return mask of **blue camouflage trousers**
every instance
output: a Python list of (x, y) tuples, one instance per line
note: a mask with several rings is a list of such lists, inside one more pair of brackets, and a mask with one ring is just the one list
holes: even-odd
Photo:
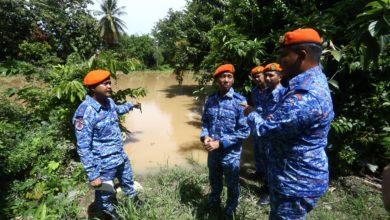
[(267, 161), (266, 148), (259, 138), (253, 137), (253, 147), (254, 157), (255, 163), (256, 173), (259, 174), (266, 179), (267, 175)]
[(225, 154), (220, 152), (209, 152), (208, 156), (208, 160), (209, 178), (211, 188), (211, 192), (209, 196), (209, 206), (219, 206), (221, 202), (221, 195), (223, 188), (223, 176), (225, 177), (225, 181), (227, 186), (227, 199), (225, 209), (225, 214), (232, 215), (238, 205), (239, 201), (240, 191), (239, 177), (240, 161), (240, 154), (234, 153), (229, 153)]
[(312, 210), (318, 201), (319, 197), (294, 197), (283, 195), (278, 192), (274, 190), (270, 190), (270, 198), (271, 210), (269, 218), (271, 220), (306, 220), (306, 214)]
[[(127, 158), (123, 163), (118, 166), (111, 169), (102, 169), (100, 173), (100, 177), (102, 181), (106, 181), (113, 180), (117, 177), (119, 181), (121, 188), (125, 195), (131, 198), (136, 197), (136, 192), (134, 188), (133, 175), (132, 169), (130, 163), (130, 162)], [(103, 191), (99, 190), (95, 190), (95, 201), (98, 206), (105, 211), (112, 213), (114, 209), (112, 198), (114, 192)]]

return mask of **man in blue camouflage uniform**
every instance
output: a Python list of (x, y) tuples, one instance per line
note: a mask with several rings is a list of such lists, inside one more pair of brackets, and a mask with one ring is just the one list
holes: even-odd
[(239, 202), (240, 189), (239, 180), (240, 159), (243, 140), (249, 136), (249, 128), (246, 122), (246, 118), (243, 113), (244, 109), (241, 104), (246, 103), (246, 99), (241, 95), (235, 92), (232, 86), (234, 82), (234, 66), (230, 64), (226, 64), (218, 67), (214, 74), (214, 78), (219, 87), (219, 91), (213, 95), (209, 96), (204, 107), (204, 111), (202, 117), (202, 126), (200, 138), (204, 145), (204, 148), (209, 152), (208, 157), (209, 179), (211, 188), (211, 192), (209, 196), (209, 204), (211, 208), (219, 209), (221, 201), (220, 197), (223, 189), (223, 175), (227, 184), (227, 199), (224, 213), (226, 218), (231, 219)]
[[(260, 106), (254, 106), (257, 110), (258, 113), (265, 117), (271, 112), (273, 111), (280, 98), (284, 95), (285, 89), (280, 83), (281, 79), (281, 73), (282, 69), (278, 63), (270, 63), (265, 66), (263, 70), (264, 80), (266, 87), (261, 97), (262, 102)], [(269, 189), (267, 177), (267, 163), (269, 155), (269, 151), (268, 149), (272, 147), (272, 142), (271, 142), (265, 138), (257, 136), (256, 134), (253, 134), (254, 138), (257, 139), (260, 144), (258, 145), (259, 149), (258, 151), (262, 162), (262, 170), (264, 170), (264, 189), (260, 196), (258, 203), (260, 205), (265, 205), (269, 204), (270, 200), (269, 195)]]
[[(266, 160), (266, 153), (264, 144), (260, 137), (252, 134), (253, 148), (253, 156), (254, 154), (256, 173), (255, 171), (254, 178), (257, 180), (262, 180), (263, 186), (260, 192), (260, 197), (257, 203), (259, 205), (264, 205), (269, 204), (269, 197), (267, 181)], [(262, 66), (257, 66), (252, 69), (251, 72), (253, 80), (255, 86), (252, 90), (251, 95), (251, 105), (261, 113), (265, 105), (269, 95), (266, 83), (265, 84), (264, 67)]]
[(328, 160), (325, 150), (327, 143), (327, 136), (334, 116), (332, 102), (326, 78), (319, 65), (319, 60), (322, 52), (320, 35), (314, 30), (309, 28), (301, 29), (286, 33), (282, 42), (281, 57), (281, 65), (283, 69), (283, 76), (282, 83), (287, 88), (285, 93), (273, 110), (266, 116), (259, 114), (252, 108), (248, 106), (245, 110), (245, 114), (248, 114), (248, 123), (253, 133), (271, 141), (272, 145), (269, 150), (268, 165), (268, 179), (270, 188), (271, 206), (270, 219), (305, 219), (308, 212), (313, 209), (317, 201), (327, 191), (329, 174), (328, 167)]
[[(96, 187), (101, 186), (102, 182), (111, 181), (118, 177), (122, 189), (125, 195), (136, 200), (136, 192), (133, 185), (133, 176), (131, 166), (128, 157), (124, 151), (118, 116), (126, 113), (135, 108), (140, 108), (140, 103), (128, 103), (121, 105), (116, 105), (111, 98), (111, 89), (110, 72), (103, 70), (96, 70), (88, 73), (84, 79), (84, 83), (89, 89), (88, 95), (75, 112), (73, 119), (77, 141), (77, 151), (88, 177), (91, 186)], [(114, 191), (95, 190), (95, 201), (99, 207), (110, 214), (115, 215), (114, 208), (111, 199)]]
[(263, 116), (267, 116), (270, 112), (273, 112), (276, 106), (279, 101), (283, 96), (286, 90), (287, 89), (280, 84), (282, 78), (281, 73), (282, 73), (282, 69), (278, 63), (269, 63), (271, 64), (267, 64), (264, 68), (264, 78), (267, 88), (265, 92), (265, 98), (263, 98), (263, 104), (261, 107), (264, 109), (259, 109), (258, 112), (261, 112)]
[[(266, 87), (264, 79), (264, 67), (262, 66), (256, 66), (258, 67), (254, 67), (251, 71), (252, 78), (255, 85), (251, 92), (251, 103), (255, 108), (259, 108), (262, 109), (262, 107), (261, 107), (265, 102), (266, 96), (267, 98), (266, 91)], [(262, 150), (263, 148), (259, 137), (257, 136), (252, 135), (253, 146), (253, 150), (255, 163), (255, 167), (256, 171), (254, 176), (257, 179), (266, 175), (265, 166), (265, 159), (264, 161)]]

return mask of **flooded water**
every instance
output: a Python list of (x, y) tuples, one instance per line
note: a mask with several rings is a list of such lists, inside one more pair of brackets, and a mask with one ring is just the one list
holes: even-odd
[[(184, 77), (183, 85), (179, 86), (173, 74), (147, 73), (132, 73), (128, 75), (120, 75), (114, 84), (114, 90), (130, 88), (143, 87), (147, 89), (148, 93), (146, 97), (139, 99), (142, 104), (142, 113), (137, 109), (126, 115), (125, 127), (132, 132), (125, 141), (125, 150), (131, 161), (135, 174), (145, 174), (157, 172), (161, 167), (184, 166), (190, 166), (189, 161), (195, 161), (201, 164), (206, 164), (207, 158), (207, 153), (203, 148), (199, 140), (202, 103), (197, 103), (192, 93), (197, 88), (196, 83), (192, 80), (192, 76), (188, 75)], [(250, 162), (246, 164), (242, 162), (242, 166), (250, 166), (251, 151), (250, 146), (245, 146), (243, 152), (243, 160)]]
[(189, 75), (184, 78), (183, 84), (179, 87), (174, 75), (170, 74), (148, 73), (135, 73), (127, 75), (120, 75), (116, 81), (114, 89), (120, 89), (142, 87), (146, 88), (148, 92), (147, 96), (138, 100), (142, 103), (142, 114), (137, 108), (126, 116), (125, 126), (132, 132), (125, 142), (125, 150), (129, 156), (135, 173), (142, 174), (158, 171), (162, 167), (178, 165), (181, 166), (189, 166), (188, 159), (193, 160), (202, 164), (206, 162), (207, 154), (203, 149), (199, 140), (200, 128), (200, 114), (201, 106), (197, 104), (192, 93), (196, 88), (196, 84)]

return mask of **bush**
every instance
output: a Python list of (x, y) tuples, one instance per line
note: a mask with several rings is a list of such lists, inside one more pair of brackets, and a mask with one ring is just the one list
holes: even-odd
[[(34, 86), (28, 85), (21, 89), (11, 88), (5, 93), (9, 96), (13, 96), (14, 103), (5, 98), (1, 98), (0, 113), (0, 133), (3, 137), (0, 141), (0, 177), (6, 184), (1, 192), (0, 206), (3, 210), (0, 217), (8, 218), (15, 217), (33, 218), (37, 216), (44, 216), (51, 219), (75, 219), (78, 211), (77, 199), (79, 194), (83, 192), (83, 188), (77, 189), (79, 183), (87, 181), (81, 165), (77, 160), (75, 145), (73, 141), (74, 135), (71, 119), (77, 107), (86, 96), (86, 89), (81, 83), (84, 75), (89, 71), (96, 68), (109, 69), (115, 78), (117, 71), (121, 70), (127, 73), (137, 68), (137, 60), (128, 60), (122, 61), (117, 59), (117, 54), (113, 52), (105, 52), (93, 57), (88, 61), (84, 61), (78, 53), (68, 57), (66, 64), (43, 68), (39, 72), (28, 76), (44, 80), (41, 86)], [(112, 95), (116, 102), (124, 102), (128, 96), (132, 97), (145, 96), (147, 92), (142, 88), (135, 88), (116, 92)], [(13, 62), (3, 67), (3, 71), (7, 73), (11, 69), (19, 69), (19, 62)], [(17, 70), (16, 73), (26, 73)], [(28, 66), (34, 70), (34, 66)]]
[(38, 65), (44, 65), (58, 63), (62, 61), (61, 59), (54, 55), (53, 54), (51, 46), (46, 42), (43, 43), (39, 42), (33, 42), (23, 41), (19, 46), (20, 54), (21, 58), (26, 61), (28, 61)]
[[(2, 216), (7, 218), (20, 215), (25, 217), (32, 216), (41, 204), (45, 202), (48, 213), (52, 213), (56, 218), (60, 218), (64, 214), (71, 216), (77, 214), (77, 209), (72, 207), (76, 207), (74, 200), (63, 200), (67, 205), (62, 207), (67, 212), (53, 212), (52, 209), (58, 208), (58, 201), (49, 199), (60, 195), (67, 195), (69, 190), (76, 186), (80, 180), (80, 172), (73, 172), (82, 167), (77, 163), (71, 162), (74, 149), (74, 145), (64, 139), (60, 133), (60, 123), (49, 123), (39, 120), (40, 114), (34, 115), (25, 108), (12, 103), (6, 99), (2, 97), (0, 109), (0, 135), (3, 137), (0, 142), (0, 158), (2, 162), (0, 168), (0, 176), (5, 185), (1, 193), (2, 200)], [(65, 171), (71, 169), (72, 173)]]

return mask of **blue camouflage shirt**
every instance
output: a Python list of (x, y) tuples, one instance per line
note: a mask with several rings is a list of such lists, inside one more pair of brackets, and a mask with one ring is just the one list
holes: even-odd
[[(274, 111), (276, 106), (279, 102), (279, 101), (283, 96), (286, 90), (287, 89), (280, 84), (278, 84), (272, 91), (268, 88), (261, 93), (261, 105), (256, 108), (256, 111), (263, 117), (267, 117), (270, 113)], [(252, 135), (255, 141), (261, 141), (261, 145), (264, 147), (268, 148), (272, 146), (272, 141), (266, 138), (260, 137), (255, 134), (253, 135)], [(267, 149), (266, 152), (268, 152), (269, 151)]]
[(76, 111), (72, 120), (74, 125), (77, 142), (77, 151), (89, 179), (91, 181), (99, 177), (101, 169), (111, 169), (123, 163), (127, 156), (123, 149), (123, 142), (119, 124), (118, 116), (129, 112), (133, 107), (133, 103), (128, 103), (121, 105), (116, 105), (112, 99), (108, 97), (106, 108), (87, 94), (86, 99), (85, 99), (80, 105)]
[[(263, 109), (265, 104), (268, 97), (268, 92), (266, 88), (264, 89), (260, 89), (256, 86), (252, 89), (251, 94), (251, 101), (253, 106), (259, 114), (260, 113), (264, 110)], [(253, 140), (255, 144), (258, 144), (258, 141), (260, 141), (260, 137), (253, 135), (252, 136)]]
[(220, 140), (221, 145), (223, 146), (216, 150), (226, 152), (232, 149), (241, 149), (241, 146), (244, 139), (248, 137), (250, 131), (247, 124), (247, 120), (243, 113), (244, 107), (239, 104), (246, 102), (246, 98), (237, 93), (235, 93), (233, 88), (231, 88), (222, 98), (217, 93), (208, 97), (204, 109), (202, 117), (201, 140), (206, 136), (210, 137), (214, 140)]
[(303, 197), (313, 197), (322, 195), (326, 191), (328, 184), (328, 160), (325, 150), (327, 143), (327, 137), (331, 123), (334, 117), (333, 107), (327, 80), (320, 67), (318, 66), (305, 71), (291, 79), (284, 95), (280, 98), (273, 111), (265, 117), (255, 112), (248, 114), (248, 123), (253, 133), (272, 142), (269, 152), (268, 175), (271, 188), (285, 195)]
[(251, 98), (252, 104), (255, 108), (257, 110), (261, 111), (266, 100), (267, 96), (267, 91), (266, 89), (260, 90), (257, 86), (253, 88), (251, 92)]
[[(268, 89), (261, 90), (256, 87), (253, 88), (251, 93), (251, 97), (252, 103), (254, 107), (258, 113), (265, 117), (268, 113), (273, 111), (280, 98), (284, 95), (286, 89), (280, 84), (275, 87), (275, 89), (271, 91), (267, 88)], [(260, 137), (255, 135), (252, 137), (259, 141)]]
[(274, 111), (276, 106), (279, 102), (279, 101), (284, 95), (287, 89), (280, 84), (278, 84), (271, 92), (268, 88), (264, 93), (263, 104), (260, 106), (263, 108), (258, 110), (262, 113), (262, 114), (266, 116), (270, 113)]

